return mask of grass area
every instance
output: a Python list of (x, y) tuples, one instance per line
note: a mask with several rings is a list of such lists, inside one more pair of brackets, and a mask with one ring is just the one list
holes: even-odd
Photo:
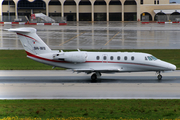
[[(46, 65), (32, 60), (26, 57), (27, 56), (25, 51), (23, 50), (0, 50), (0, 70), (51, 70), (52, 68), (52, 66)], [(64, 69), (62, 68), (55, 68), (55, 70), (60, 69)]]
[[(30, 59), (26, 57), (26, 54), (24, 50), (0, 50), (0, 70), (51, 70), (52, 68), (52, 66), (45, 65), (41, 63), (39, 63)], [(103, 51), (114, 52), (118, 51), (125, 52), (123, 51), (132, 52), (140, 52), (149, 53), (155, 56), (160, 59), (171, 63), (176, 65), (178, 70), (179, 68), (180, 70), (180, 49), (160, 50), (150, 50), (146, 49), (148, 50), (85, 50), (88, 51), (96, 51), (105, 52)], [(55, 70), (59, 70), (64, 68), (55, 68)]]
[(162, 119), (179, 119), (180, 117), (180, 100), (149, 100), (134, 99), (130, 100), (0, 100), (0, 119), (8, 117), (13, 117), (17, 116), (19, 118), (39, 118), (43, 119), (52, 118), (78, 118), (83, 117), (81, 118), (102, 119), (121, 119), (119, 118), (128, 119), (149, 119), (153, 120)]

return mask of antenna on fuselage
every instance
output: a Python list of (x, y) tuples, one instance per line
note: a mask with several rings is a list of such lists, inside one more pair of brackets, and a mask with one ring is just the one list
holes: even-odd
[(79, 51), (77, 52), (81, 52), (80, 49), (76, 49)]

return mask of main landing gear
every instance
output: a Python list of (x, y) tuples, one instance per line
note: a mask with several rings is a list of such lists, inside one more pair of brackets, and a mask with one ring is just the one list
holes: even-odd
[(102, 76), (101, 75), (101, 73), (99, 72), (95, 72), (97, 73), (93, 73), (91, 77), (91, 81), (94, 82), (96, 82), (98, 77)]
[(162, 78), (162, 74), (161, 76), (160, 71), (157, 72), (158, 76), (157, 75), (158, 80), (161, 80)]

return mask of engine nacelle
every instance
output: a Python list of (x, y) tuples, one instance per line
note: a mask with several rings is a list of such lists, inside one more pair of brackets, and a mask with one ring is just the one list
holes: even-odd
[(78, 63), (86, 62), (87, 55), (85, 53), (81, 52), (63, 52), (65, 53), (61, 53), (53, 55), (53, 59), (58, 60), (65, 61), (69, 62)]
[(86, 57), (85, 53), (77, 52), (72, 53), (71, 51), (71, 53), (67, 53), (63, 54), (65, 55), (65, 61), (71, 62), (75, 62), (79, 63), (84, 62), (86, 61)]

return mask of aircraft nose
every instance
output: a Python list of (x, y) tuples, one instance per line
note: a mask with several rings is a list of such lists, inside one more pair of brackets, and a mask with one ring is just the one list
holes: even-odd
[(169, 64), (169, 68), (173, 71), (176, 70), (176, 66), (172, 64)]

